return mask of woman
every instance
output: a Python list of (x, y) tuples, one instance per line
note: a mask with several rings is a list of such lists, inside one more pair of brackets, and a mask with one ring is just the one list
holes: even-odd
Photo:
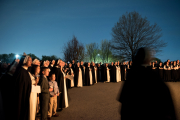
[(88, 64), (85, 70), (85, 77), (86, 85), (89, 86), (93, 84), (92, 75), (92, 70), (90, 66), (90, 65), (89, 61)]
[[(60, 87), (60, 81), (62, 76), (60, 68), (60, 63), (63, 61), (59, 59), (57, 60), (56, 60), (51, 72), (54, 73), (55, 73), (56, 79), (55, 81), (57, 82), (59, 88), (59, 92), (61, 88)], [(60, 99), (61, 93), (60, 96), (57, 96), (57, 111), (60, 107), (61, 109), (60, 103)]]
[(108, 67), (108, 63), (105, 63), (104, 74), (104, 78), (105, 76), (104, 82), (110, 82), (110, 69)]
[(31, 81), (30, 74), (28, 71), (28, 67), (30, 67), (32, 63), (32, 60), (30, 56), (24, 55), (21, 59), (14, 75), (15, 82), (14, 96), (15, 94), (14, 103), (14, 119), (17, 120), (28, 120), (29, 118), (29, 108), (30, 110), (29, 104), (31, 89), (31, 85), (32, 85)]
[(93, 63), (94, 65), (93, 64), (94, 68), (95, 78), (95, 83), (97, 83), (97, 65), (96, 67), (95, 63)]
[[(30, 100), (30, 115), (29, 120), (35, 120), (36, 115), (37, 103), (37, 93), (32, 91), (31, 89)], [(38, 84), (39, 80), (40, 66), (36, 65), (33, 65), (31, 71), (30, 78), (31, 76), (31, 82), (32, 86), (36, 86)]]
[(116, 78), (117, 80), (115, 81), (120, 82), (121, 80), (121, 70), (119, 65), (118, 62), (115, 62), (116, 66)]
[[(70, 75), (74, 77), (74, 73), (72, 68), (72, 64), (70, 63), (69, 62), (67, 73), (67, 75)], [(74, 87), (74, 79), (72, 80), (69, 82), (68, 81), (69, 85), (68, 83), (68, 88), (70, 88)]]
[(162, 80), (164, 80), (163, 75), (163, 66), (161, 61), (159, 64), (158, 71), (159, 75)]
[[(9, 92), (10, 94), (13, 90), (14, 92), (14, 86), (15, 82), (13, 78), (16, 68), (19, 62), (19, 60), (17, 59), (15, 60), (14, 60), (10, 66), (8, 66), (6, 73), (2, 76), (1, 80), (1, 84), (0, 85), (2, 98), (4, 114), (5, 116), (8, 116), (8, 118), (9, 119), (13, 119), (13, 117), (14, 116), (9, 116), (8, 115), (9, 115), (9, 110), (10, 108), (14, 108), (13, 105), (13, 103), (9, 101), (13, 98), (15, 97), (11, 95), (13, 94), (9, 95)], [(8, 88), (7, 90), (7, 86), (8, 84)], [(11, 117), (12, 117), (12, 118), (9, 118)]]
[(60, 108), (62, 109), (63, 108), (67, 108), (69, 105), (68, 100), (68, 96), (66, 84), (66, 76), (65, 78), (66, 75), (63, 70), (64, 65), (65, 67), (65, 62), (61, 61), (60, 64), (60, 70), (61, 74), (60, 83), (60, 87), (59, 85), (60, 91), (58, 91), (62, 93), (59, 95), (61, 95), (60, 99), (61, 97), (60, 102)]
[(177, 77), (178, 71), (178, 64), (177, 66), (176, 61), (174, 61), (172, 66), (171, 67), (171, 77), (173, 81), (177, 81), (178, 79), (178, 75)]
[(74, 78), (76, 88), (77, 87), (83, 87), (83, 82), (82, 75), (82, 71), (80, 67), (80, 63), (78, 62), (75, 69), (75, 73)]
[(167, 63), (166, 61), (166, 65), (164, 65), (164, 80), (166, 81), (170, 81), (171, 79), (171, 68), (168, 61)]
[(80, 62), (80, 66), (82, 73), (83, 85), (84, 87), (85, 84), (85, 69), (86, 69), (84, 65), (84, 62), (82, 61)]

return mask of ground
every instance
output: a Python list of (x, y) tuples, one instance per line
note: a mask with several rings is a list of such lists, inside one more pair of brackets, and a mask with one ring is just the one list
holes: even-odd
[[(85, 86), (81, 88), (73, 88), (68, 90), (69, 96), (69, 107), (64, 109), (60, 112), (58, 112), (59, 116), (60, 117), (52, 117), (52, 120), (120, 120), (120, 114), (119, 114), (121, 103), (117, 102), (117, 97), (121, 89), (124, 82), (114, 83), (101, 83), (101, 82), (91, 86)], [(173, 99), (177, 117), (180, 120), (180, 82), (166, 82), (166, 83), (169, 87)]]

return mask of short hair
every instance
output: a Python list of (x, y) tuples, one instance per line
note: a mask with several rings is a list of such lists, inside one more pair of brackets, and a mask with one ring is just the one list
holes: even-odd
[(51, 76), (56, 74), (54, 72), (50, 72), (49, 75), (49, 77), (53, 77)]
[(45, 71), (46, 70), (50, 68), (46, 67), (41, 67), (41, 72)]

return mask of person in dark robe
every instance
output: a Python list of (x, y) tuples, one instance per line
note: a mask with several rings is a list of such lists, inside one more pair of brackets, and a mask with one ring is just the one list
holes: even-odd
[(127, 80), (125, 81), (121, 91), (120, 96), (118, 96), (118, 101), (121, 102), (121, 113), (120, 111), (121, 116), (121, 120), (151, 120), (155, 120), (153, 119), (160, 120), (176, 120), (175, 109), (174, 111), (174, 106), (170, 92), (170, 91), (166, 84), (162, 81), (157, 73), (152, 71), (152, 69), (149, 69), (143, 65), (148, 64), (151, 59), (151, 52), (146, 48), (139, 48), (137, 52), (134, 59), (132, 68), (128, 74), (127, 76)]
[(176, 63), (178, 67), (177, 74), (177, 78), (179, 82), (180, 80), (180, 63), (178, 59), (176, 62)]
[(92, 61), (91, 64), (92, 76), (93, 84), (97, 83), (95, 81), (95, 74), (94, 63)]
[(74, 80), (75, 87), (83, 87), (83, 82), (82, 75), (82, 71), (80, 67), (80, 63), (78, 62), (76, 65), (75, 71)]
[[(63, 76), (62, 75), (62, 71), (61, 73), (60, 66), (61, 60), (59, 59), (55, 61), (55, 65), (53, 67), (51, 71), (53, 72), (51, 73), (55, 73), (56, 78), (55, 82), (56, 81), (59, 87), (59, 92), (61, 88), (60, 87), (61, 82), (60, 82)], [(58, 96), (57, 97), (57, 110), (61, 109), (60, 104), (60, 99), (61, 95), (60, 95)]]
[(97, 82), (97, 67), (95, 63), (93, 63), (94, 70), (95, 76), (95, 85)]
[(40, 61), (38, 59), (34, 58), (33, 60), (32, 58), (32, 64), (29, 68), (28, 66), (28, 70), (31, 74), (32, 70), (32, 66), (34, 65), (36, 65), (40, 66)]
[(169, 62), (166, 62), (164, 66), (164, 80), (167, 81), (171, 81), (171, 65), (170, 67)]
[(14, 119), (17, 120), (28, 120), (29, 118), (29, 101), (31, 90), (31, 81), (30, 74), (28, 72), (28, 67), (30, 67), (32, 63), (32, 60), (30, 56), (25, 55), (23, 56), (22, 56), (18, 65), (16, 69), (16, 71), (14, 75), (15, 85), (15, 89), (13, 90), (14, 94), (14, 109), (13, 111), (14, 115)]
[(162, 64), (162, 62), (160, 62), (158, 66), (159, 66), (158, 69), (158, 73), (161, 79), (164, 81), (163, 75), (164, 69), (163, 71), (164, 68)]
[[(13, 119), (13, 116), (9, 116), (9, 112), (10, 108), (13, 108), (13, 102), (9, 102), (14, 96), (8, 94), (13, 92), (12, 91), (16, 88), (14, 88), (15, 81), (13, 77), (14, 74), (17, 66), (19, 62), (19, 59), (15, 59), (11, 64), (12, 65), (9, 65), (6, 72), (2, 77), (0, 81), (1, 85), (0, 83), (0, 89), (2, 98), (3, 106), (4, 116), (6, 116), (6, 119)], [(8, 86), (8, 90), (7, 88)]]
[(97, 65), (97, 82), (101, 82), (101, 66), (99, 62)]
[(176, 61), (174, 61), (172, 66), (171, 67), (171, 77), (174, 82), (176, 82), (178, 79), (178, 75), (177, 77), (178, 71), (178, 64), (177, 66)]
[(107, 64), (106, 62), (103, 70), (104, 78), (103, 77), (104, 81), (105, 82), (110, 82), (110, 70), (108, 66), (108, 62)]
[(86, 66), (85, 68), (84, 64), (82, 60), (80, 66), (82, 73), (83, 85), (84, 87), (85, 83), (85, 72)]
[(120, 65), (121, 71), (121, 81), (125, 81), (126, 77), (125, 79), (126, 70), (126, 66), (124, 61), (122, 65)]
[(52, 70), (53, 66), (54, 68), (55, 60), (52, 60), (49, 65), (50, 70)]
[(106, 68), (106, 64), (104, 63), (102, 64), (101, 65), (101, 81), (104, 82), (107, 80), (107, 75), (105, 75), (106, 71), (105, 72)]
[(0, 79), (2, 75), (4, 75), (8, 67), (9, 66), (5, 63), (1, 63), (0, 70)]
[(112, 61), (110, 67), (109, 65), (110, 73), (110, 82), (115, 82), (115, 79), (116, 75), (115, 77), (116, 73), (116, 69), (113, 62)]
[(158, 72), (157, 69), (156, 65), (157, 66), (156, 64), (155, 66), (155, 62), (152, 62), (151, 65), (152, 69), (154, 72)]
[(154, 63), (154, 67), (158, 68), (159, 66), (158, 62), (156, 60)]
[(75, 68), (76, 64), (75, 66), (75, 60), (72, 60), (72, 64), (71, 62), (72, 66), (72, 68), (75, 74)]
[[(72, 68), (71, 69), (72, 65), (73, 64), (69, 63), (67, 73), (67, 75), (70, 75), (74, 77), (74, 72)], [(74, 86), (74, 79), (69, 82), (68, 83), (68, 88), (73, 88)], [(68, 77), (67, 80), (69, 80)]]
[(60, 87), (59, 92), (61, 92), (60, 97), (59, 108), (64, 109), (62, 108), (67, 108), (69, 105), (68, 100), (69, 102), (68, 98), (69, 100), (68, 94), (68, 90), (66, 84), (67, 86), (66, 79), (66, 75), (63, 70), (64, 65), (65, 67), (65, 62), (61, 60), (60, 63), (60, 77), (61, 75), (60, 80), (60, 84), (59, 89)]
[(92, 85), (93, 84), (92, 75), (92, 71), (90, 65), (89, 61), (85, 70), (85, 85), (88, 86)]

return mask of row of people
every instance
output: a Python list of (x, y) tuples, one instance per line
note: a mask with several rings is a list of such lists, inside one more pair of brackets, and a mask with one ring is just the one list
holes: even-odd
[[(66, 108), (69, 106), (68, 101), (68, 88), (76, 87), (80, 87), (92, 85), (98, 82), (117, 82), (121, 81), (126, 80), (126, 75), (129, 69), (131, 69), (132, 61), (128, 62), (124, 62), (121, 64), (118, 62), (112, 63), (110, 64), (106, 63), (102, 65), (93, 63), (83, 63), (83, 61), (75, 63), (74, 61), (71, 63), (67, 64), (61, 60), (44, 61), (42, 62), (36, 59), (32, 60), (30, 56), (23, 56), (20, 61), (16, 60), (11, 64), (3, 74), (1, 78), (1, 88), (5, 111), (5, 115), (8, 115), (8, 109), (13, 106), (15, 113), (13, 119), (27, 119), (34, 120), (36, 115), (38, 104), (37, 105), (38, 100), (36, 92), (32, 92), (32, 85), (41, 85), (41, 93), (39, 94), (40, 106), (41, 110), (40, 111), (42, 119), (47, 119), (47, 115), (49, 115), (49, 119), (52, 115), (52, 108), (53, 110), (53, 115), (57, 117), (56, 110)], [(161, 62), (159, 65), (152, 63), (152, 66), (146, 66), (154, 70), (163, 70), (159, 68), (163, 68), (164, 74), (165, 77), (166, 71), (173, 70), (179, 70), (179, 62), (175, 63), (174, 61), (174, 65), (168, 66), (169, 62), (167, 62), (163, 67)], [(52, 107), (52, 100), (55, 104), (57, 99), (57, 107)], [(14, 99), (10, 104), (6, 102), (13, 97)], [(7, 83), (9, 84), (8, 90), (4, 88)], [(49, 112), (48, 111), (48, 105), (51, 106)], [(11, 97), (6, 93), (12, 93)], [(52, 83), (56, 84), (57, 81), (57, 85), (53, 86)]]

